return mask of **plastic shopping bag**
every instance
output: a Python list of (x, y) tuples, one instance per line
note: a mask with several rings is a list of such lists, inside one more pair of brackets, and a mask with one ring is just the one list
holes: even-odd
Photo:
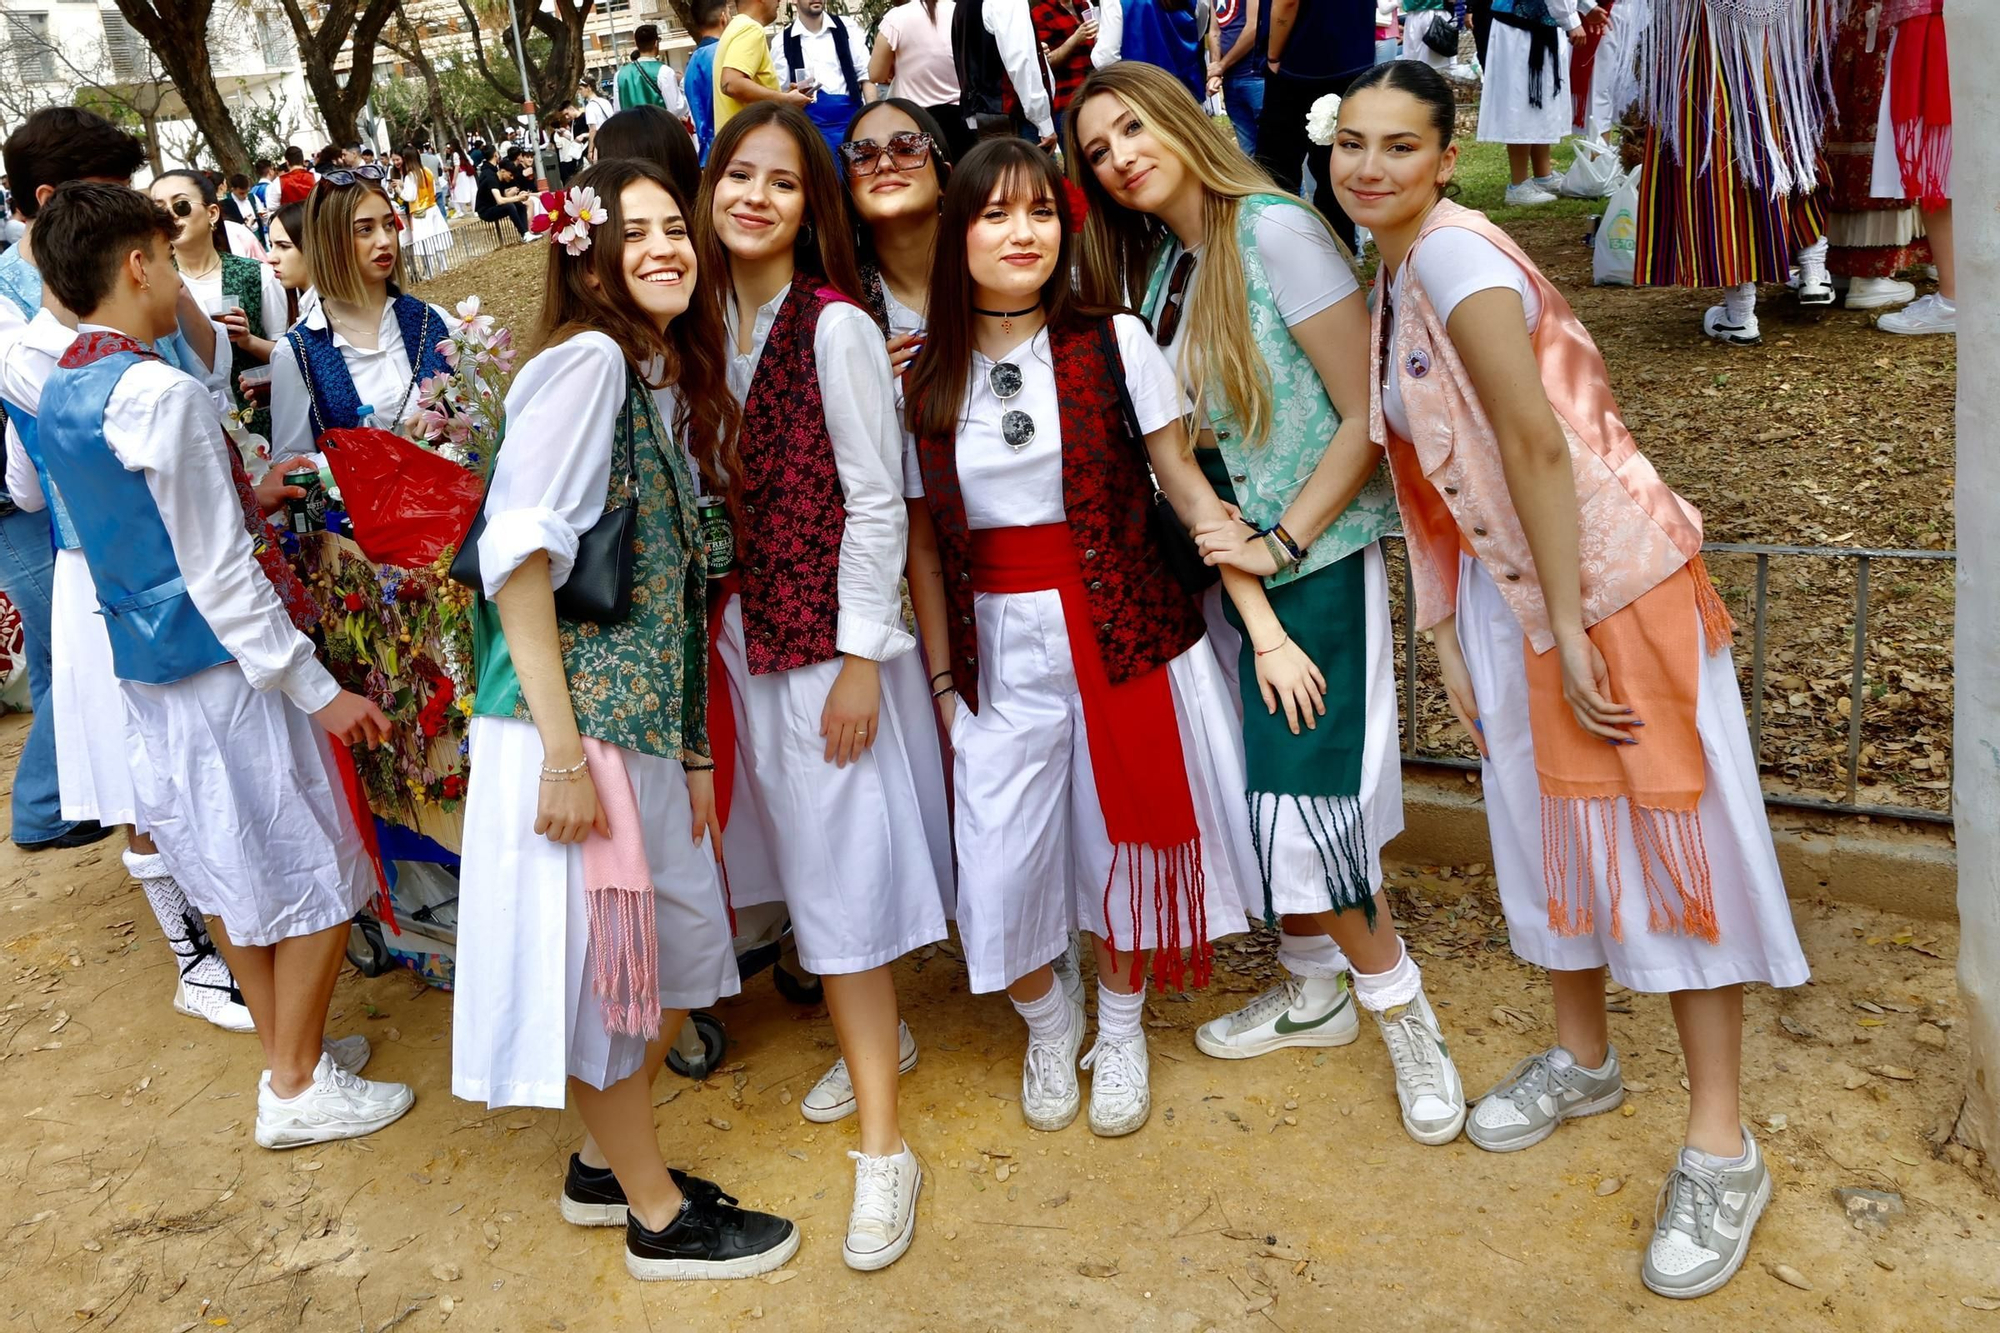
[(1602, 198), (1608, 196), (1620, 178), (1618, 148), (1596, 138), (1579, 138), (1574, 143), (1575, 157), (1560, 185), (1559, 192), (1564, 198)]
[(354, 539), (367, 557), (377, 563), (416, 569), (433, 563), (444, 549), (460, 540), (483, 498), (483, 484), (475, 472), (388, 431), (365, 427), (325, 432), (320, 440), (353, 528)]
[(1593, 283), (1597, 285), (1632, 285), (1634, 281), (1636, 245), (1638, 195), (1640, 168), (1635, 167), (1621, 179), (1610, 193), (1609, 202), (1596, 230), (1593, 259)]

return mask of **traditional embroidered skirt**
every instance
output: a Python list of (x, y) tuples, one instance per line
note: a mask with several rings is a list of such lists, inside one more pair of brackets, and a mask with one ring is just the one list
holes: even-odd
[[(1902, 196), (1874, 198), (1873, 182), (1878, 120), (1889, 106), (1885, 94), (1891, 32), (1885, 27), (1871, 27), (1867, 5), (1854, 5), (1840, 32), (1831, 67), (1835, 115), (1830, 121), (1825, 149), (1830, 178), (1829, 271), (1845, 277), (1888, 277), (1929, 259), (1929, 244), (1922, 236), (1917, 210)], [(1889, 156), (1894, 160), (1892, 137)]]
[[(1545, 867), (1544, 815), (1529, 719), (1529, 690), (1523, 632), (1483, 566), (1461, 555), (1457, 626), (1490, 754), (1481, 771), (1497, 880), (1514, 950), (1523, 960), (1549, 969), (1574, 970), (1608, 966), (1614, 981), (1643, 993), (1708, 988), (1747, 982), (1793, 987), (1809, 976), (1775, 856), (1731, 655), (1701, 651), (1696, 726), (1702, 749), (1705, 784), (1696, 809), (1711, 880), (1718, 937), (1715, 944), (1676, 929), (1649, 929), (1647, 876), (1661, 873), (1642, 859), (1628, 818), (1614, 822), (1617, 866), (1601, 840), (1584, 852), (1596, 890), (1587, 933), (1562, 935), (1553, 929)], [(1613, 883), (1625, 886), (1614, 903)]]
[[(452, 1090), (455, 1096), (496, 1106), (563, 1107), (570, 1076), (601, 1090), (633, 1074), (642, 1064), (645, 1042), (641, 1036), (609, 1033), (591, 981), (582, 845), (560, 845), (534, 832), (543, 749), (532, 722), (481, 716), (472, 720), (453, 1014)], [(661, 1009), (699, 1009), (739, 990), (728, 919), (712, 847), (694, 844), (685, 777), (678, 761), (622, 749), (643, 830), (655, 891)]]
[(377, 888), (375, 871), (359, 840), (326, 735), (279, 691), (256, 691), (232, 660), (166, 686), (120, 681), (134, 738), (131, 776), (141, 824), (153, 835), (190, 903), (206, 915), (219, 916), (232, 942), (261, 947), (345, 924)]
[[(1896, 48), (1910, 24), (1899, 24), (1891, 42), (1885, 65), (1872, 159), (1871, 194), (1888, 198), (1910, 197), (1920, 182), (1908, 179), (1897, 154), (1895, 121), (1892, 112), (1892, 90), (1895, 80), (1886, 65), (1894, 62)], [(1949, 201), (1953, 182), (1950, 126), (1943, 127), (1942, 163), (1931, 167), (1942, 179), (1944, 196)]]
[(732, 902), (740, 906), (784, 900), (802, 966), (819, 975), (858, 973), (893, 961), (916, 947), (945, 938), (952, 883), (949, 827), (937, 730), (918, 653), (905, 653), (880, 664), (881, 698), (874, 742), (857, 763), (839, 769), (825, 759), (820, 720), (827, 695), (842, 666), (839, 659), (781, 672), (752, 676), (747, 667), (740, 597), (731, 595), (723, 607), (718, 644), (724, 679), (711, 679), (712, 702), (726, 679), (735, 733), (736, 757), (725, 842), (726, 883)]
[(1484, 78), (1476, 136), (1478, 141), (1508, 144), (1556, 144), (1570, 133), (1573, 107), (1568, 82), (1570, 43), (1568, 35), (1554, 28), (1554, 50), (1545, 53), (1539, 77), (1539, 105), (1535, 105), (1536, 81), (1530, 69), (1532, 36), (1526, 29), (1495, 21), (1489, 39), (1489, 60), (1484, 63)]
[(115, 676), (108, 633), (98, 607), (95, 586), (81, 550), (56, 551), (52, 582), (50, 705), (55, 729), (58, 775), (63, 817), (72, 820), (92, 819), (108, 826), (137, 823), (137, 807), (131, 773), (132, 755), (137, 743), (128, 726), (125, 699)]

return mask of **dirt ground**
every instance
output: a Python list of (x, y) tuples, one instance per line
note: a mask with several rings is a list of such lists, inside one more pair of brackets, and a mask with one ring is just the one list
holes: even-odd
[[(902, 964), (899, 982), (923, 1056), (903, 1085), (906, 1132), (927, 1170), (915, 1247), (888, 1272), (858, 1276), (840, 1262), (854, 1125), (809, 1126), (796, 1105), (834, 1054), (824, 1009), (796, 1010), (761, 976), (721, 1010), (733, 1045), (722, 1070), (701, 1085), (665, 1073), (655, 1093), (669, 1156), (802, 1226), (801, 1254), (774, 1278), (735, 1284), (637, 1285), (624, 1275), (618, 1233), (569, 1228), (554, 1208), (564, 1160), (581, 1132), (573, 1114), (471, 1106), (448, 1095), (450, 998), (403, 975), (341, 978), (330, 1028), (374, 1041), (373, 1075), (412, 1082), (419, 1102), (406, 1119), (369, 1140), (275, 1155), (251, 1143), (258, 1045), (171, 1012), (171, 958), (110, 841), (77, 853), (0, 851), (0, 1318), (18, 1330), (411, 1330), (1132, 1328), (1138, 1330), (1366, 1328), (1999, 1329), (2000, 1205), (1989, 1174), (1936, 1155), (1926, 1136), (1963, 1081), (1949, 928), (1825, 904), (1796, 911), (1816, 979), (1800, 991), (1750, 994), (1745, 1109), (1768, 1150), (1778, 1187), (1745, 1270), (1725, 1291), (1690, 1306), (1656, 1300), (1638, 1282), (1639, 1253), (1684, 1116), (1685, 1094), (1665, 1000), (1616, 994), (1612, 1029), (1633, 1091), (1626, 1113), (1571, 1125), (1538, 1150), (1510, 1156), (1414, 1145), (1399, 1127), (1386, 1055), (1372, 1030), (1345, 1049), (1217, 1063), (1193, 1050), (1192, 1028), (1266, 985), (1274, 969), (1267, 935), (1225, 944), (1208, 993), (1149, 1003), (1156, 1110), (1144, 1131), (1120, 1141), (1028, 1131), (1016, 1106), (1023, 1030), (1000, 997), (971, 997), (949, 945)], [(1398, 871), (1398, 902), (1469, 1089), (1481, 1090), (1551, 1037), (1547, 991), (1508, 952), (1489, 878), (1479, 866)], [(1878, 1231), (1851, 1226), (1833, 1190), (1844, 1185), (1896, 1191), (1904, 1209)], [(10, 770), (26, 724), (0, 721), (0, 771)]]

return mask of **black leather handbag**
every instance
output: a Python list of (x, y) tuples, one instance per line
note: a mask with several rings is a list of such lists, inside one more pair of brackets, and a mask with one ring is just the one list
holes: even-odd
[(1199, 596), (1219, 580), (1219, 571), (1205, 563), (1193, 538), (1158, 485), (1147, 456), (1145, 439), (1123, 375), (1123, 361), (1118, 351), (1114, 323), (1108, 319), (1099, 324), (1100, 345), (1117, 388), (1122, 428), (1145, 466), (1153, 488), (1149, 503), (1148, 524), (1154, 545), (1169, 573), (1188, 594)]
[(1460, 48), (1463, 29), (1464, 11), (1462, 6), (1456, 6), (1453, 13), (1448, 16), (1441, 14), (1427, 25), (1422, 36), (1423, 44), (1439, 56), (1456, 57)]
[[(569, 578), (553, 593), (558, 617), (571, 621), (609, 624), (624, 621), (630, 614), (635, 569), (639, 487), (631, 411), (630, 394), (621, 413), (612, 470), (617, 473), (619, 451), (623, 456), (627, 491), (623, 503), (607, 509), (581, 538)], [(478, 561), (478, 542), (486, 524), (484, 498), (450, 563), (450, 578), (484, 596), (484, 585)]]

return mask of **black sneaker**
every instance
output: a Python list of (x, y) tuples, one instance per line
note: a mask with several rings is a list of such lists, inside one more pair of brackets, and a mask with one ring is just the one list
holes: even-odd
[(105, 826), (94, 820), (84, 820), (77, 823), (64, 833), (50, 839), (31, 842), (16, 842), (17, 847), (22, 851), (31, 852), (59, 849), (73, 849), (91, 845), (108, 837), (117, 830), (117, 826)]
[(627, 1215), (627, 1272), (641, 1281), (749, 1278), (781, 1268), (797, 1251), (800, 1239), (796, 1225), (787, 1219), (744, 1210), (718, 1201), (699, 1202), (689, 1196), (674, 1221), (661, 1231), (650, 1231), (634, 1216)]
[[(624, 1226), (627, 1218), (627, 1197), (610, 1168), (593, 1168), (581, 1162), (579, 1155), (571, 1154), (560, 1204), (561, 1216), (573, 1225), (592, 1227)], [(685, 1197), (711, 1203), (718, 1201), (734, 1205), (737, 1201), (712, 1182), (670, 1167), (668, 1172)]]

